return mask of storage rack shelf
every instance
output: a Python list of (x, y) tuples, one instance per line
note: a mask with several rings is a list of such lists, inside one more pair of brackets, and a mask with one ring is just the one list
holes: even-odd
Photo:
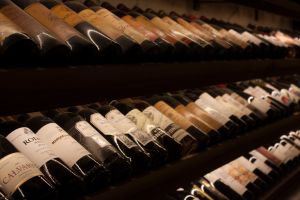
[(37, 68), (11, 68), (2, 68), (0, 71), (0, 89), (1, 93), (0, 104), (0, 115), (7, 115), (47, 109), (63, 106), (78, 105), (106, 99), (143, 95), (180, 89), (198, 87), (206, 85), (243, 80), (289, 74), (300, 73), (300, 59), (283, 59), (281, 60), (256, 60), (224, 61), (183, 62), (173, 63), (154, 63), (132, 64), (112, 64), (92, 66), (81, 66)]
[[(300, 128), (299, 119), (300, 121), (300, 113), (294, 115), (248, 132), (243, 135), (233, 139), (226, 141), (221, 144), (213, 146), (206, 150), (179, 161), (172, 163), (134, 178), (128, 181), (88, 196), (84, 197), (84, 200), (93, 200), (100, 199), (105, 200), (128, 199), (158, 200), (163, 198), (165, 193), (173, 190), (180, 186), (186, 185), (191, 181), (228, 162), (247, 152), (260, 146), (265, 145), (277, 139), (281, 135), (293, 129)], [(296, 170), (290, 175), (286, 177), (275, 187), (266, 194), (264, 195), (262, 199), (272, 199), (274, 193), (287, 185), (281, 183), (286, 183), (293, 177), (300, 174), (300, 170)]]

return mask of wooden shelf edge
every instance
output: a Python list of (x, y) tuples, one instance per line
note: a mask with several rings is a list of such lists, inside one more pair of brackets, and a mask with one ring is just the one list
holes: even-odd
[(1, 93), (0, 104), (0, 116), (55, 108), (61, 106), (69, 106), (89, 103), (101, 100), (143, 95), (194, 87), (229, 82), (272, 76), (292, 74), (300, 72), (300, 59), (294, 59), (284, 60), (252, 60), (230, 61), (210, 61), (196, 62), (174, 63), (154, 63), (132, 64), (105, 65), (55, 68), (43, 68), (33, 69), (29, 68), (0, 70), (0, 89)]
[(200, 152), (189, 158), (172, 163), (155, 170), (150, 171), (146, 174), (135, 178), (119, 185), (110, 188), (104, 191), (86, 196), (83, 200), (93, 200), (100, 199), (105, 200), (128, 199), (137, 199), (141, 198), (145, 200), (156, 199), (160, 199), (161, 195), (171, 190), (172, 191), (178, 187), (186, 185), (191, 181), (226, 163), (251, 150), (260, 146), (265, 145), (279, 138), (279, 136), (292, 130), (300, 128), (299, 119), (300, 121), (300, 115), (297, 114), (274, 122), (251, 131), (234, 139), (225, 141), (221, 144), (211, 147), (205, 151)]

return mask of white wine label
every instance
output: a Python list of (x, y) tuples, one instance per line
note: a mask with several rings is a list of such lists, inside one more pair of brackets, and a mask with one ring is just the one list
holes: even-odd
[(134, 109), (132, 110), (126, 114), (126, 117), (130, 119), (137, 127), (143, 131), (148, 132), (146, 133), (151, 133), (156, 127), (147, 116), (142, 113), (142, 112), (137, 109)]
[(244, 157), (240, 156), (242, 157), (237, 158), (235, 161), (239, 162), (240, 164), (248, 170), (252, 172), (257, 168), (252, 164), (254, 163), (252, 163)]
[(76, 123), (75, 127), (76, 129), (81, 135), (77, 136), (81, 142), (96, 158), (102, 162), (108, 157), (110, 153), (110, 149), (114, 150), (114, 149), (110, 143), (86, 121), (80, 121)]
[(252, 113), (250, 109), (248, 109), (248, 108), (237, 101), (232, 97), (228, 94), (224, 94), (222, 97), (226, 102), (230, 103), (237, 108), (246, 115), (248, 115)]
[(99, 113), (95, 113), (90, 116), (90, 121), (92, 125), (93, 125), (104, 134), (107, 135), (111, 135), (115, 136), (117, 135), (121, 135), (122, 133), (111, 124), (110, 123), (107, 119), (100, 114)]
[(209, 181), (209, 182), (213, 184), (218, 180), (221, 179), (219, 177), (212, 173), (209, 173), (207, 174), (203, 177)]
[(254, 156), (250, 158), (249, 161), (265, 174), (268, 175), (272, 170), (272, 168), (265, 164), (262, 160), (258, 159)]
[(37, 168), (35, 164), (33, 163), (26, 157), (22, 154), (17, 152), (6, 156), (0, 160), (0, 172), (1, 188), (5, 194), (9, 197), (24, 183), (34, 177), (42, 175), (41, 171)]
[(234, 161), (233, 161), (228, 164), (240, 172), (239, 179), (240, 182), (244, 184), (243, 185), (245, 184), (245, 186), (250, 182), (254, 182), (257, 178), (257, 176), (250, 171), (245, 167), (238, 162)]
[(76, 123), (75, 128), (85, 137), (91, 137), (95, 135), (100, 134), (86, 121), (80, 121)]
[(210, 107), (217, 110), (219, 112), (220, 112), (227, 117), (229, 117), (233, 114), (227, 110), (217, 101), (207, 93), (204, 93), (200, 95), (198, 100), (195, 102), (197, 105), (197, 102), (203, 102), (201, 103), (205, 104)]
[(174, 122), (164, 115), (154, 107), (152, 106), (150, 106), (143, 110), (143, 112), (152, 122), (160, 127), (165, 130), (169, 125), (174, 124)]
[(221, 178), (221, 179), (226, 185), (230, 187), (240, 195), (242, 196), (247, 190), (245, 186), (244, 186), (236, 180), (230, 175), (222, 168), (218, 168), (218, 169), (214, 171), (215, 175)]
[(254, 98), (251, 99), (249, 103), (253, 106), (260, 110), (263, 113), (267, 113), (271, 107), (271, 105), (267, 102), (264, 100), (263, 99), (254, 97)]
[(230, 119), (226, 116), (224, 116), (214, 109), (209, 107), (203, 102), (201, 100), (197, 101), (199, 100), (195, 101), (195, 104), (207, 112), (211, 116), (216, 120), (222, 124), (226, 124), (229, 120)]
[(129, 133), (133, 138), (134, 138), (140, 143), (144, 146), (145, 146), (149, 143), (155, 139), (149, 134), (138, 129)]
[(90, 121), (92, 125), (93, 125), (104, 134), (107, 135), (114, 136), (118, 137), (116, 139), (120, 140), (123, 144), (129, 148), (136, 146), (136, 144), (132, 141), (120, 131), (116, 128), (104, 117), (100, 114), (99, 113), (95, 113), (90, 116)]
[(26, 156), (37, 165), (38, 169), (39, 168), (43, 165), (50, 160), (58, 157), (53, 150), (28, 128), (24, 127), (15, 130), (9, 134), (6, 138), (22, 153)]
[(117, 138), (126, 146), (129, 148), (129, 149), (137, 146), (134, 142), (125, 135), (119, 135)]
[(286, 155), (286, 149), (281, 145), (280, 144), (277, 148), (273, 147), (275, 148), (270, 149), (270, 152), (275, 156), (278, 158), (285, 164), (289, 161), (289, 156)]
[(125, 133), (133, 132), (137, 130), (137, 128), (135, 124), (116, 109), (114, 109), (107, 113), (105, 116), (112, 124), (114, 126), (122, 132)]
[(240, 118), (245, 114), (243, 113), (231, 104), (225, 101), (223, 100), (225, 99), (221, 99), (223, 98), (219, 96), (217, 97), (216, 98), (216, 99), (225, 110), (227, 110), (228, 114), (230, 112), (237, 116), (238, 117)]
[(71, 169), (75, 163), (80, 159), (85, 156), (90, 154), (87, 150), (72, 137), (58, 125), (55, 123), (50, 123), (40, 128), (36, 134), (42, 141), (49, 145), (54, 152), (55, 152)]

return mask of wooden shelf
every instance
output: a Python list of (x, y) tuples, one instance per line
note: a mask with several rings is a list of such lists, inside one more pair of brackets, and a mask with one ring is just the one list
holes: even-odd
[(178, 187), (186, 185), (191, 181), (200, 177), (218, 167), (260, 146), (270, 143), (279, 138), (283, 134), (288, 132), (291, 130), (300, 128), (299, 122), (300, 118), (299, 113), (294, 115), (261, 127), (246, 133), (234, 139), (225, 141), (221, 144), (213, 146), (206, 150), (193, 155), (184, 159), (151, 171), (138, 177), (135, 177), (128, 181), (112, 187), (100, 192), (84, 197), (84, 200), (94, 200), (98, 199), (105, 200), (130, 199), (141, 199), (145, 200), (160, 199), (164, 199), (163, 196), (166, 192), (173, 191)]
[(44, 68), (24, 68), (0, 69), (0, 89), (1, 93), (0, 104), (0, 116), (48, 109), (63, 106), (68, 106), (89, 103), (101, 100), (125, 97), (151, 94), (166, 91), (197, 87), (205, 85), (216, 84), (226, 82), (230, 82), (255, 78), (298, 73), (300, 72), (300, 60), (296, 59), (289, 60), (252, 60), (230, 61), (213, 61), (174, 63), (154, 63), (132, 64), (120, 64), (108, 65)]

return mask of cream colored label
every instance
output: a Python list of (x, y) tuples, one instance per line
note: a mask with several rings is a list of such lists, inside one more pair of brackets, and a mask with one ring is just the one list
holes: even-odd
[(155, 108), (157, 108), (157, 109), (168, 117), (172, 120), (182, 128), (186, 130), (187, 129), (193, 124), (186, 119), (180, 114), (175, 110), (163, 101), (160, 101), (155, 104)]
[(35, 163), (38, 168), (42, 167), (42, 166), (50, 160), (54, 159), (58, 157), (52, 149), (45, 143), (35, 134), (29, 129), (25, 127), (23, 127), (15, 130), (9, 134), (6, 138), (22, 153)]
[(230, 103), (246, 115), (247, 115), (251, 114), (251, 110), (246, 107), (234, 99), (228, 94), (225, 94), (222, 96), (223, 100), (224, 100), (229, 103)]
[(77, 36), (80, 35), (77, 31), (68, 25), (62, 20), (53, 14), (52, 14), (50, 10), (41, 4), (39, 3), (33, 3), (24, 9), (26, 12), (32, 16), (43, 25), (53, 32), (63, 40), (66, 41), (73, 37), (73, 36)]
[(121, 113), (118, 110), (114, 109), (107, 113), (105, 116), (109, 121), (114, 126), (120, 130), (121, 132), (125, 133), (129, 133), (137, 130), (137, 128), (135, 124), (130, 120), (127, 118)]
[(83, 22), (82, 18), (76, 13), (70, 9), (66, 6), (62, 4), (60, 4), (55, 6), (50, 10), (55, 14), (55, 15), (62, 19), (68, 24), (73, 27), (74, 27), (80, 23)]
[(147, 38), (137, 31), (131, 26), (126, 22), (115, 15), (106, 9), (102, 8), (103, 9), (100, 9), (96, 12), (101, 18), (105, 23), (110, 24), (123, 33), (132, 38), (140, 44), (146, 40), (147, 40)]
[(138, 128), (148, 133), (149, 133), (154, 129), (157, 127), (152, 123), (150, 119), (140, 111), (138, 109), (134, 109), (132, 110), (126, 114), (127, 119), (128, 118), (137, 125)]
[(252, 156), (249, 160), (250, 162), (265, 174), (268, 175), (272, 170), (272, 168), (267, 165), (261, 160), (259, 159), (255, 156), (253, 158)]
[(65, 131), (59, 126), (55, 123), (49, 123), (38, 130), (36, 134), (44, 142), (49, 145), (49, 146), (55, 152), (71, 169), (75, 163), (80, 159), (85, 156), (90, 154), (87, 150), (72, 137)]
[(104, 134), (107, 135), (111, 135), (115, 136), (123, 134), (122, 133), (110, 124), (110, 122), (104, 117), (100, 114), (99, 113), (95, 113), (90, 116), (90, 121), (92, 125), (93, 125)]
[(33, 163), (27, 158), (22, 154), (17, 152), (6, 156), (0, 160), (0, 174), (1, 188), (9, 198), (17, 189), (19, 187), (24, 183), (30, 179), (37, 176), (41, 176), (42, 174), (35, 164)]
[(21, 33), (23, 32), (20, 27), (19, 27), (15, 24), (8, 18), (1, 13), (0, 14), (0, 42), (2, 42), (7, 37), (13, 34), (17, 33)]

